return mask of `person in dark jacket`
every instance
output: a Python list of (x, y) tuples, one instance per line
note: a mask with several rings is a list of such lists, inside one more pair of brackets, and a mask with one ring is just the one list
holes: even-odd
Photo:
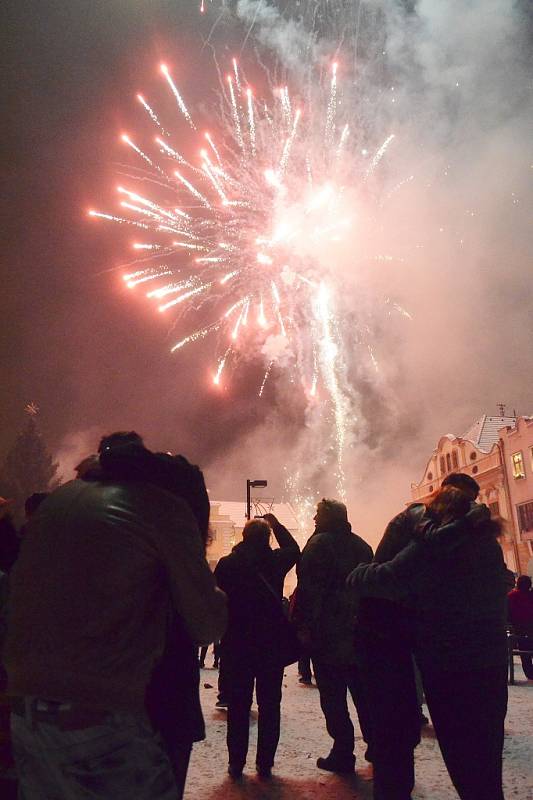
[[(508, 619), (513, 627), (513, 631), (517, 635), (519, 648), (525, 650), (533, 648), (533, 595), (531, 578), (526, 575), (520, 575), (517, 581), (517, 586), (508, 593)], [(533, 655), (525, 653), (521, 657), (522, 667), (527, 680), (533, 680)]]
[(355, 608), (345, 587), (346, 576), (358, 565), (372, 560), (372, 549), (362, 538), (352, 532), (345, 505), (335, 500), (324, 499), (318, 504), (315, 518), (315, 531), (306, 544), (297, 568), (298, 578), (294, 616), (302, 638), (311, 654), (317, 686), (328, 732), (334, 742), (330, 754), (317, 760), (318, 768), (336, 772), (353, 772), (355, 763), (354, 748), (354, 729), (348, 712), (347, 695), (349, 690), (355, 704), (363, 737), (370, 745), (370, 731), (367, 723), (368, 715), (356, 660), (354, 641)]
[[(165, 649), (154, 669), (146, 691), (145, 705), (153, 726), (161, 735), (171, 762), (176, 780), (177, 800), (182, 797), (193, 743), (205, 739), (205, 726), (201, 708), (199, 692), (200, 673), (196, 656), (197, 648), (178, 614), (168, 614)], [(116, 433), (103, 438), (99, 447), (100, 456), (97, 462), (91, 457), (91, 465), (84, 473), (84, 480), (146, 481), (168, 491), (185, 501), (194, 514), (205, 550), (209, 537), (210, 504), (202, 472), (181, 455), (173, 456), (167, 453), (153, 453), (146, 448), (140, 436), (134, 431)]]
[(359, 566), (347, 580), (358, 596), (388, 598), (402, 603), (408, 599), (414, 611), (414, 643), (417, 662), (421, 670), (427, 702), (443, 757), (454, 785), (462, 800), (503, 800), (502, 781), (503, 729), (507, 703), (506, 607), (506, 573), (501, 549), (496, 539), (499, 529), (485, 506), (472, 506), (470, 499), (460, 490), (448, 485), (440, 489), (420, 521), (415, 539), (388, 563)]
[(115, 458), (112, 448), (101, 452), (103, 473), (95, 480), (71, 481), (51, 494), (30, 521), (15, 568), (11, 574), (7, 640), (3, 654), (13, 701), (12, 731), (21, 791), (28, 800), (46, 795), (76, 800), (95, 790), (100, 798), (127, 797), (176, 800), (176, 777), (160, 737), (154, 731), (145, 714), (147, 688), (167, 644), (170, 608), (181, 622), (189, 639), (200, 645), (220, 637), (226, 623), (226, 603), (209, 570), (198, 525), (187, 501), (147, 479), (132, 464), (130, 477), (106, 474), (106, 457)]
[[(246, 762), (249, 734), (249, 717), (255, 684), (258, 709), (258, 731), (256, 765), (259, 778), (270, 778), (280, 733), (280, 711), (283, 664), (279, 641), (280, 620), (283, 615), (282, 599), (285, 576), (298, 560), (300, 552), (297, 542), (273, 514), (266, 514), (263, 518), (247, 521), (243, 531), (243, 541), (235, 546), (230, 555), (220, 559), (214, 573), (218, 585), (228, 596), (228, 626), (220, 646), (221, 656), (228, 696), (227, 739), (229, 758), (228, 772), (235, 780), (240, 778)], [(268, 542), (272, 531), (279, 547), (273, 550)]]
[[(407, 596), (400, 601), (388, 598), (362, 596), (359, 601), (356, 634), (358, 663), (361, 669), (371, 722), (373, 739), (372, 744), (374, 791), (375, 800), (409, 800), (414, 786), (414, 751), (420, 740), (421, 716), (414, 665), (414, 599)], [(389, 562), (415, 538), (418, 526), (426, 510), (425, 504), (415, 503), (394, 517), (388, 525), (375, 553), (374, 562), (379, 564)], [(477, 496), (480, 487), (470, 476), (453, 472), (445, 478), (443, 484), (459, 488), (472, 503)]]

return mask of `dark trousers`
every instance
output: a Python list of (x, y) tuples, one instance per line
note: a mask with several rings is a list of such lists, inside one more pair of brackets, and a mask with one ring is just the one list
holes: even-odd
[(427, 703), (443, 757), (454, 786), (462, 800), (503, 800), (502, 779), (502, 755), (504, 736), (504, 723), (507, 707), (507, 666), (502, 666), (451, 673), (422, 670), (422, 674)]
[(280, 734), (280, 707), (282, 691), (283, 667), (269, 666), (254, 667), (241, 663), (230, 667), (226, 664), (223, 669), (227, 670), (228, 710), (227, 742), (230, 764), (241, 769), (246, 761), (249, 738), (249, 718), (255, 682), (256, 697), (258, 708), (258, 729), (256, 763), (259, 768), (272, 768)]
[[(532, 680), (533, 678), (533, 655), (529, 654), (525, 654), (520, 656), (523, 671), (527, 679)], [(518, 648), (522, 650), (529, 650), (533, 645), (533, 637), (518, 637), (517, 642)]]
[(218, 679), (218, 691), (217, 700), (223, 702), (227, 702), (229, 697), (229, 691), (227, 669), (226, 671), (225, 663), (226, 659), (219, 653), (218, 670), (219, 668)]
[(298, 672), (301, 677), (305, 680), (310, 682), (312, 677), (311, 670), (311, 660), (310, 656), (306, 654), (298, 660)]
[(349, 691), (355, 705), (362, 734), (365, 741), (370, 745), (370, 729), (368, 719), (368, 713), (359, 668), (355, 665), (339, 665), (329, 664), (313, 659), (313, 664), (316, 683), (319, 690), (321, 707), (325, 718), (328, 734), (333, 738), (332, 755), (341, 759), (352, 759), (354, 751), (354, 728), (349, 714), (347, 700), (347, 692)]
[(186, 779), (192, 748), (192, 742), (188, 741), (175, 741), (170, 744), (168, 742), (166, 747), (174, 774), (176, 783), (177, 791), (176, 800), (182, 800), (185, 786)]
[(420, 739), (419, 709), (412, 650), (399, 636), (395, 641), (388, 637), (380, 637), (369, 631), (361, 630), (357, 636), (357, 657), (364, 689), (371, 729), (371, 754), (373, 766), (374, 790), (374, 800), (410, 800), (415, 781), (414, 770), (414, 750)]

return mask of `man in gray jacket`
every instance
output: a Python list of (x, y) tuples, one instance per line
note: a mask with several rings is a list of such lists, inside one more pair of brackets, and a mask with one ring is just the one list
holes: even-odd
[(370, 745), (370, 735), (354, 646), (354, 626), (355, 608), (345, 584), (346, 578), (357, 565), (370, 562), (373, 556), (372, 549), (362, 538), (352, 532), (345, 505), (339, 501), (323, 499), (318, 505), (315, 517), (315, 531), (304, 549), (297, 569), (298, 575), (295, 616), (302, 640), (307, 646), (312, 656), (315, 676), (328, 732), (334, 742), (329, 756), (317, 760), (317, 767), (334, 772), (353, 772), (355, 763), (354, 748), (354, 728), (348, 712), (347, 695), (349, 690), (355, 704), (364, 740)]

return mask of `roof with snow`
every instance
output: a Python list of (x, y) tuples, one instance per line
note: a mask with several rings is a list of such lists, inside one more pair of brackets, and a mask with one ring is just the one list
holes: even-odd
[(460, 437), (470, 441), (481, 451), (488, 453), (499, 438), (498, 431), (503, 428), (509, 426), (514, 427), (516, 424), (516, 417), (512, 416), (493, 416), (483, 415)]
[[(270, 501), (257, 501), (252, 500), (252, 516), (267, 513), (273, 513), (286, 528), (293, 531), (298, 530), (299, 527), (296, 515), (291, 505), (287, 503), (270, 503)], [(227, 501), (209, 500), (213, 511), (216, 507), (218, 517), (228, 517), (237, 528), (242, 528), (246, 521), (246, 506), (245, 502), (233, 501)]]

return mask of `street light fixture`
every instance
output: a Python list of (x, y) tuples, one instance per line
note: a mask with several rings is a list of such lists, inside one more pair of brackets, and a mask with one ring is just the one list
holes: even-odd
[(251, 488), (263, 488), (267, 486), (267, 480), (253, 480), (247, 479), (247, 484), (246, 507), (246, 517), (249, 521), (251, 517)]

